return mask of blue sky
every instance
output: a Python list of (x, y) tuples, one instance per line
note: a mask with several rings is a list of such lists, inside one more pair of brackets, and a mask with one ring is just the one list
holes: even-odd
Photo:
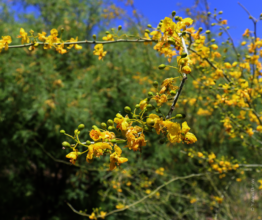
[[(222, 18), (228, 20), (228, 26), (230, 26), (229, 32), (236, 43), (242, 42), (242, 35), (247, 27), (253, 31), (253, 25), (252, 21), (248, 18), (248, 14), (238, 5), (238, 1), (248, 9), (252, 16), (259, 18), (260, 13), (262, 13), (262, 0), (209, 0), (210, 11), (213, 12), (215, 7), (219, 11), (223, 11)], [(180, 2), (183, 7), (189, 7), (193, 5), (195, 1), (193, 0), (138, 0), (134, 0), (134, 4), (137, 10), (141, 13), (148, 18), (150, 24), (157, 25), (159, 21), (165, 17), (170, 15), (173, 10), (177, 11), (179, 14), (178, 15), (185, 16), (182, 12), (179, 13), (179, 8), (177, 5)], [(257, 36), (262, 38), (262, 20), (257, 23)], [(116, 4), (121, 5), (117, 0), (115, 0)]]
[[(248, 28), (253, 31), (253, 25), (252, 21), (248, 18), (248, 14), (238, 5), (238, 1), (239, 2), (244, 5), (255, 18), (259, 18), (260, 13), (262, 13), (262, 0), (209, 0), (210, 11), (213, 12), (216, 7), (218, 11), (222, 10), (223, 12), (222, 18), (228, 20), (228, 26), (231, 26), (229, 31), (233, 39), (238, 45), (242, 40), (242, 35), (247, 27)], [(160, 20), (170, 15), (173, 10), (177, 11), (179, 16), (185, 17), (185, 14), (178, 10), (182, 8), (177, 5), (181, 2), (181, 6), (185, 7), (189, 7), (194, 4), (195, 0), (138, 0), (134, 0), (134, 4), (137, 11), (147, 18), (150, 24), (156, 26)], [(257, 23), (257, 36), (262, 38), (262, 20)], [(32, 13), (39, 14), (33, 7), (29, 7), (26, 11), (26, 13)], [(125, 6), (118, 0), (113, 0), (117, 6)], [(132, 10), (130, 7), (127, 12), (132, 16)], [(20, 13), (23, 9), (23, 8), (16, 7), (15, 10), (19, 9)], [(120, 20), (118, 24), (121, 24)]]

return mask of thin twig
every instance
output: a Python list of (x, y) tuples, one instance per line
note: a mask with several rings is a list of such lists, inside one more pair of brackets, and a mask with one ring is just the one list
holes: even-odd
[[(166, 119), (171, 118), (172, 112), (174, 111), (175, 107), (176, 104), (180, 95), (185, 82), (187, 80), (187, 76), (184, 72), (183, 74), (183, 78), (181, 82), (178, 90), (175, 96), (171, 107), (166, 117)], [(179, 35), (182, 41), (182, 43), (184, 50), (187, 55), (188, 57), (189, 55), (188, 49), (185, 43), (185, 41), (181, 33), (180, 35)]]
[[(177, 180), (181, 180), (188, 179), (194, 177), (204, 176), (205, 174), (206, 173), (201, 173), (199, 174), (193, 174), (183, 177), (176, 177), (163, 184), (157, 188), (152, 192), (146, 196), (139, 200), (135, 202), (130, 205), (128, 205), (121, 209), (114, 210), (108, 213), (104, 216), (98, 215), (100, 216), (96, 216), (96, 218), (100, 218), (108, 216), (114, 213), (120, 212), (130, 208), (142, 202), (153, 195), (157, 192), (162, 188), (173, 182)], [(85, 213), (79, 212), (75, 209), (73, 207), (70, 203), (66, 202), (69, 207), (76, 213), (83, 216), (89, 217), (90, 215)]]
[[(55, 45), (53, 46), (64, 44), (64, 45), (81, 44), (109, 44), (123, 42), (135, 42), (139, 43), (148, 42), (158, 42), (158, 41), (150, 39), (117, 39), (119, 40), (111, 41), (87, 41), (89, 40), (81, 41), (71, 42), (55, 43), (51, 45)], [(36, 43), (31, 43), (20, 45), (8, 45), (8, 48), (19, 48), (28, 47), (32, 46), (36, 44), (43, 45), (48, 45), (48, 43), (42, 42), (34, 42)], [(3, 49), (5, 48), (4, 46)]]

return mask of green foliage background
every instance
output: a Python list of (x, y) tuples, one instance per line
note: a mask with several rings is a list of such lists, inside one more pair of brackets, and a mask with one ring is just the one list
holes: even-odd
[[(46, 51), (40, 48), (31, 53), (26, 49), (11, 49), (0, 54), (0, 142), (1, 148), (0, 161), (1, 216), (5, 219), (53, 219), (83, 219), (77, 215), (65, 204), (66, 200), (76, 208), (92, 213), (92, 208), (101, 207), (103, 211), (113, 210), (118, 202), (136, 201), (141, 196), (145, 195), (143, 181), (152, 179), (153, 189), (169, 180), (171, 176), (183, 176), (203, 171), (203, 166), (179, 151), (191, 147), (198, 151), (205, 151), (237, 158), (240, 162), (244, 158), (251, 163), (259, 163), (261, 155), (255, 147), (251, 149), (243, 146), (240, 140), (229, 140), (223, 129), (218, 111), (210, 117), (196, 116), (197, 106), (180, 105), (176, 113), (185, 113), (189, 125), (199, 141), (192, 146), (180, 145), (171, 146), (161, 145), (156, 135), (149, 135), (147, 145), (141, 154), (132, 152), (125, 148), (123, 153), (130, 159), (123, 167), (130, 173), (131, 177), (126, 178), (115, 172), (106, 171), (109, 164), (109, 157), (101, 158), (90, 164), (85, 163), (85, 158), (80, 158), (85, 167), (76, 167), (54, 161), (49, 155), (57, 159), (66, 161), (65, 156), (69, 151), (60, 149), (62, 141), (67, 140), (58, 131), (62, 129), (71, 134), (80, 123), (84, 123), (87, 127), (81, 136), (83, 141), (88, 140), (88, 128), (114, 118), (117, 112), (124, 113), (123, 108), (128, 105), (132, 107), (145, 97), (152, 87), (152, 80), (158, 80), (160, 84), (162, 79), (180, 75), (175, 70), (161, 71), (156, 67), (166, 59), (158, 56), (151, 46), (124, 43), (108, 45), (104, 47), (108, 53), (102, 62), (92, 54), (93, 46), (83, 45), (83, 50), (77, 51), (73, 50), (64, 55), (51, 51)], [(28, 31), (32, 29), (37, 33), (43, 31), (49, 32), (53, 28), (65, 27), (64, 39), (78, 36), (78, 39), (91, 39), (92, 34), (96, 33), (98, 38), (104, 36), (108, 21), (101, 16), (103, 9), (112, 4), (108, 1), (93, 1), (63, 0), (50, 1), (22, 0), (17, 3), (26, 7), (33, 4), (42, 14), (37, 18), (29, 14), (19, 14), (19, 22), (14, 19), (16, 15), (8, 1), (1, 2), (0, 27), (1, 35), (11, 35), (14, 43), (19, 44), (19, 39), (15, 39), (21, 27)], [(168, 186), (166, 190), (160, 191), (165, 197), (149, 205), (145, 203), (139, 205), (135, 212), (127, 211), (112, 215), (109, 219), (146, 219), (150, 215), (155, 219), (175, 219), (175, 212), (181, 213), (179, 218), (194, 219), (197, 206), (193, 206), (188, 200), (171, 195), (177, 193), (199, 197), (204, 199), (216, 193), (209, 183), (201, 179), (177, 182)], [(109, 190), (110, 181), (119, 179), (132, 182), (133, 188), (129, 189), (126, 187), (121, 195), (115, 191)], [(181, 98), (207, 96), (195, 90), (191, 83), (193, 79), (189, 77)], [(125, 20), (129, 23), (128, 33), (141, 34), (135, 21)], [(230, 177), (221, 180), (217, 179), (212, 180), (219, 189), (223, 189), (230, 181)], [(169, 175), (160, 178), (153, 172), (160, 167), (165, 167)], [(214, 215), (214, 210), (204, 212), (206, 217)], [(247, 174), (247, 180), (257, 173), (253, 171)], [(210, 206), (205, 203), (200, 206), (208, 211)], [(240, 192), (230, 191), (232, 199)], [(54, 104), (54, 108), (50, 107), (46, 101)], [(142, 25), (146, 26), (146, 22), (142, 19)], [(61, 80), (62, 84), (56, 84), (57, 80)], [(257, 150), (257, 155), (249, 153)], [(134, 79), (139, 74), (140, 80)]]

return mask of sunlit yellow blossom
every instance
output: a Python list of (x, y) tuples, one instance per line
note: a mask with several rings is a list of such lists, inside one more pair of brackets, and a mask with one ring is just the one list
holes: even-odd
[(89, 217), (89, 219), (97, 219), (94, 212), (92, 212), (92, 213)]
[(112, 150), (112, 146), (111, 148), (110, 144), (104, 142), (100, 142), (98, 143), (92, 144), (88, 146), (88, 150), (89, 150), (86, 157), (86, 161), (89, 162), (89, 160), (92, 160), (94, 156), (97, 157), (99, 157), (103, 155), (103, 150), (109, 149), (107, 150)]
[(167, 102), (168, 100), (166, 95), (164, 94), (160, 95), (157, 95), (152, 98), (152, 99), (156, 100), (157, 104), (157, 106), (161, 106), (162, 104)]
[(67, 52), (67, 51), (68, 50), (64, 49), (64, 42), (63, 44), (57, 45), (56, 50), (57, 51), (59, 52), (57, 53), (63, 54)]
[(95, 50), (93, 52), (94, 55), (97, 55), (99, 60), (103, 59), (103, 58), (106, 54), (108, 52), (104, 51), (103, 50), (103, 45), (101, 44), (97, 44), (94, 48)]
[(22, 27), (20, 30), (20, 35), (16, 38), (21, 38), (21, 42), (22, 44), (27, 43), (29, 43), (29, 38), (26, 36), (28, 35)]
[(227, 62), (223, 64), (225, 65), (224, 66), (228, 69), (232, 68), (231, 67), (231, 64)]
[(197, 140), (197, 139), (194, 134), (193, 134), (189, 132), (187, 132), (185, 136), (185, 137), (184, 141), (188, 144), (191, 144), (196, 142)]
[(65, 158), (69, 158), (71, 163), (74, 164), (75, 164), (78, 157), (78, 153), (77, 150), (72, 152), (71, 152), (65, 156), (67, 157)]
[(98, 141), (101, 137), (101, 133), (103, 133), (99, 130), (96, 130), (92, 129), (89, 134), (91, 138), (95, 141)]
[(38, 33), (38, 39), (41, 41), (45, 41), (47, 39), (46, 36), (46, 32), (41, 32), (43, 33)]
[[(83, 47), (77, 44), (72, 44), (70, 45), (66, 48), (71, 49), (73, 47), (77, 50), (83, 49), (81, 48)], [(78, 37), (75, 38), (77, 39), (72, 38), (68, 41), (70, 42), (77, 42), (78, 41)]]
[(248, 128), (246, 131), (249, 136), (253, 136), (254, 133), (252, 128)]
[(137, 126), (133, 127), (129, 127), (126, 133), (127, 143), (128, 144), (124, 147), (128, 147), (128, 148), (133, 150), (134, 151), (141, 150), (141, 147), (146, 146), (146, 143), (144, 134), (142, 133), (143, 129), (141, 127)]
[(182, 125), (182, 133), (185, 134), (190, 130), (190, 128), (187, 123), (188, 122), (183, 122)]
[(260, 125), (257, 126), (257, 131), (260, 132), (262, 132), (262, 126)]
[(121, 203), (120, 203), (117, 205), (116, 206), (117, 209), (121, 209), (126, 208), (124, 207), (126, 206)]
[(107, 212), (102, 211), (100, 212), (101, 218), (103, 218), (104, 219), (107, 213)]
[(102, 39), (106, 41), (114, 41), (114, 39), (112, 34), (106, 34), (108, 35), (102, 38)]
[(244, 36), (249, 37), (250, 36), (250, 32), (249, 29), (246, 29), (243, 35)]
[(110, 155), (110, 170), (112, 171), (117, 165), (121, 165), (123, 163), (128, 161), (128, 159), (123, 157), (120, 157), (122, 153), (122, 152), (121, 148), (116, 145), (114, 147), (115, 152)]
[(126, 131), (129, 125), (130, 127), (132, 123), (129, 122), (128, 114), (127, 116), (126, 114), (125, 119), (122, 115), (118, 114), (122, 117), (121, 118), (117, 117), (114, 119), (114, 121), (117, 125), (116, 128), (121, 129), (119, 130)]
[(147, 99), (143, 99), (145, 100), (140, 101), (139, 105), (141, 110), (144, 110), (146, 108), (147, 104)]
[(153, 31), (149, 34), (153, 36), (152, 39), (153, 40), (159, 40), (161, 37), (161, 33), (158, 31)]
[(197, 200), (194, 198), (190, 200), (191, 205), (192, 204), (196, 202)]
[(191, 73), (191, 68), (189, 66), (185, 66), (182, 68), (182, 72), (187, 74)]
[(218, 48), (219, 47), (215, 44), (212, 44), (211, 47), (213, 50), (217, 50)]
[(220, 23), (224, 25), (228, 24), (227, 23), (227, 20), (222, 20)]

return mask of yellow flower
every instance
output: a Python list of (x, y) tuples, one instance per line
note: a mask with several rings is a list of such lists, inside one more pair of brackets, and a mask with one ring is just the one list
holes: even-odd
[(97, 44), (94, 48), (95, 50), (93, 52), (94, 55), (97, 55), (99, 60), (103, 59), (103, 58), (106, 54), (108, 52), (104, 51), (103, 50), (103, 45), (101, 44)]
[(260, 125), (257, 126), (257, 131), (260, 132), (262, 132), (262, 126)]
[(203, 153), (199, 152), (197, 153), (198, 157), (202, 158), (204, 156)]
[(9, 45), (12, 41), (10, 36), (2, 36), (2, 40), (0, 40), (0, 52), (1, 52), (3, 47), (5, 47), (5, 50), (8, 50), (8, 43)]
[(161, 30), (163, 33), (167, 33), (168, 35), (172, 36), (175, 30), (176, 26), (176, 25), (172, 20), (171, 18), (167, 17), (166, 16), (162, 23)]
[(28, 39), (27, 34), (23, 28), (20, 29), (20, 35), (16, 38), (21, 38), (21, 42), (22, 44), (27, 43), (29, 43), (29, 37)]
[(237, 178), (236, 180), (237, 182), (241, 182), (241, 178)]
[(128, 144), (124, 147), (128, 147), (128, 148), (133, 150), (134, 151), (141, 150), (142, 145), (143, 146), (146, 146), (145, 136), (142, 131), (144, 130), (141, 127), (137, 126), (133, 127), (129, 127), (126, 133), (127, 143)]
[(99, 157), (103, 155), (103, 150), (109, 149), (107, 150), (112, 150), (112, 148), (109, 143), (104, 142), (100, 142), (98, 143), (92, 144), (88, 146), (88, 150), (89, 150), (86, 157), (86, 161), (88, 162), (93, 159), (93, 156)]
[(212, 44), (211, 47), (213, 50), (217, 50), (218, 48), (219, 47), (215, 44)]
[(151, 192), (150, 188), (149, 190), (148, 188), (145, 192), (146, 194), (150, 194)]
[(157, 106), (160, 106), (164, 103), (168, 101), (167, 96), (164, 94), (160, 95), (162, 96), (157, 95), (152, 98), (152, 99), (156, 100), (157, 104)]
[(152, 35), (153, 35), (152, 40), (159, 40), (161, 37), (161, 33), (158, 31), (153, 31), (149, 34)]
[(117, 209), (121, 209), (126, 208), (124, 207), (126, 206), (121, 203), (120, 203), (117, 205), (116, 206)]
[(196, 202), (197, 200), (194, 198), (190, 200), (191, 205), (192, 204)]
[(147, 104), (147, 99), (143, 99), (145, 100), (140, 101), (139, 105), (141, 110), (144, 110), (146, 108)]
[[(121, 114), (121, 118), (117, 117), (118, 118), (114, 118), (114, 122), (118, 125), (115, 127), (123, 131), (126, 131), (129, 126), (131, 126), (132, 123), (127, 122), (129, 121), (128, 115), (125, 116), (125, 119)], [(120, 115), (119, 112), (118, 114)]]
[(103, 40), (108, 41), (114, 41), (113, 36), (112, 34), (107, 34), (107, 36), (102, 38)]
[(250, 37), (248, 36), (250, 36), (250, 32), (249, 29), (246, 29), (243, 35), (244, 36)]
[(56, 47), (56, 51), (58, 51), (58, 53), (63, 54), (67, 52), (67, 51), (68, 50), (64, 49), (64, 43), (61, 44)]
[(186, 67), (185, 65), (182, 69), (182, 72), (187, 74), (191, 73), (191, 68), (190, 67), (186, 65)]
[[(77, 44), (72, 44), (70, 45), (66, 48), (70, 49), (74, 46), (75, 49), (78, 50), (82, 49), (82, 46), (81, 46)], [(75, 38), (77, 39), (72, 38), (68, 41), (70, 42), (77, 42), (78, 41), (78, 37)]]
[(191, 144), (196, 142), (197, 140), (197, 139), (194, 134), (193, 134), (189, 132), (187, 132), (187, 134), (185, 136), (185, 141), (187, 144)]
[(65, 158), (69, 158), (71, 163), (74, 164), (75, 164), (78, 157), (78, 153), (77, 150), (72, 152), (71, 152), (65, 156), (67, 157)]
[(231, 68), (231, 64), (227, 62), (225, 63), (224, 64), (227, 69)]
[(92, 212), (92, 213), (89, 217), (89, 219), (97, 219), (94, 212)]
[(190, 128), (187, 123), (188, 122), (183, 122), (182, 125), (182, 133), (185, 134), (190, 130)]
[(38, 38), (40, 41), (44, 41), (48, 38), (44, 37), (46, 36), (46, 32), (41, 32), (43, 33), (38, 33)]
[(103, 218), (104, 219), (107, 213), (107, 212), (102, 211), (100, 212), (101, 218)]
[(116, 165), (117, 162), (117, 165), (121, 165), (123, 163), (127, 162), (128, 160), (127, 158), (121, 157), (120, 157), (122, 153), (122, 152), (121, 148), (116, 145), (115, 146), (114, 148), (115, 152), (110, 155), (110, 169), (111, 171), (115, 169)]

